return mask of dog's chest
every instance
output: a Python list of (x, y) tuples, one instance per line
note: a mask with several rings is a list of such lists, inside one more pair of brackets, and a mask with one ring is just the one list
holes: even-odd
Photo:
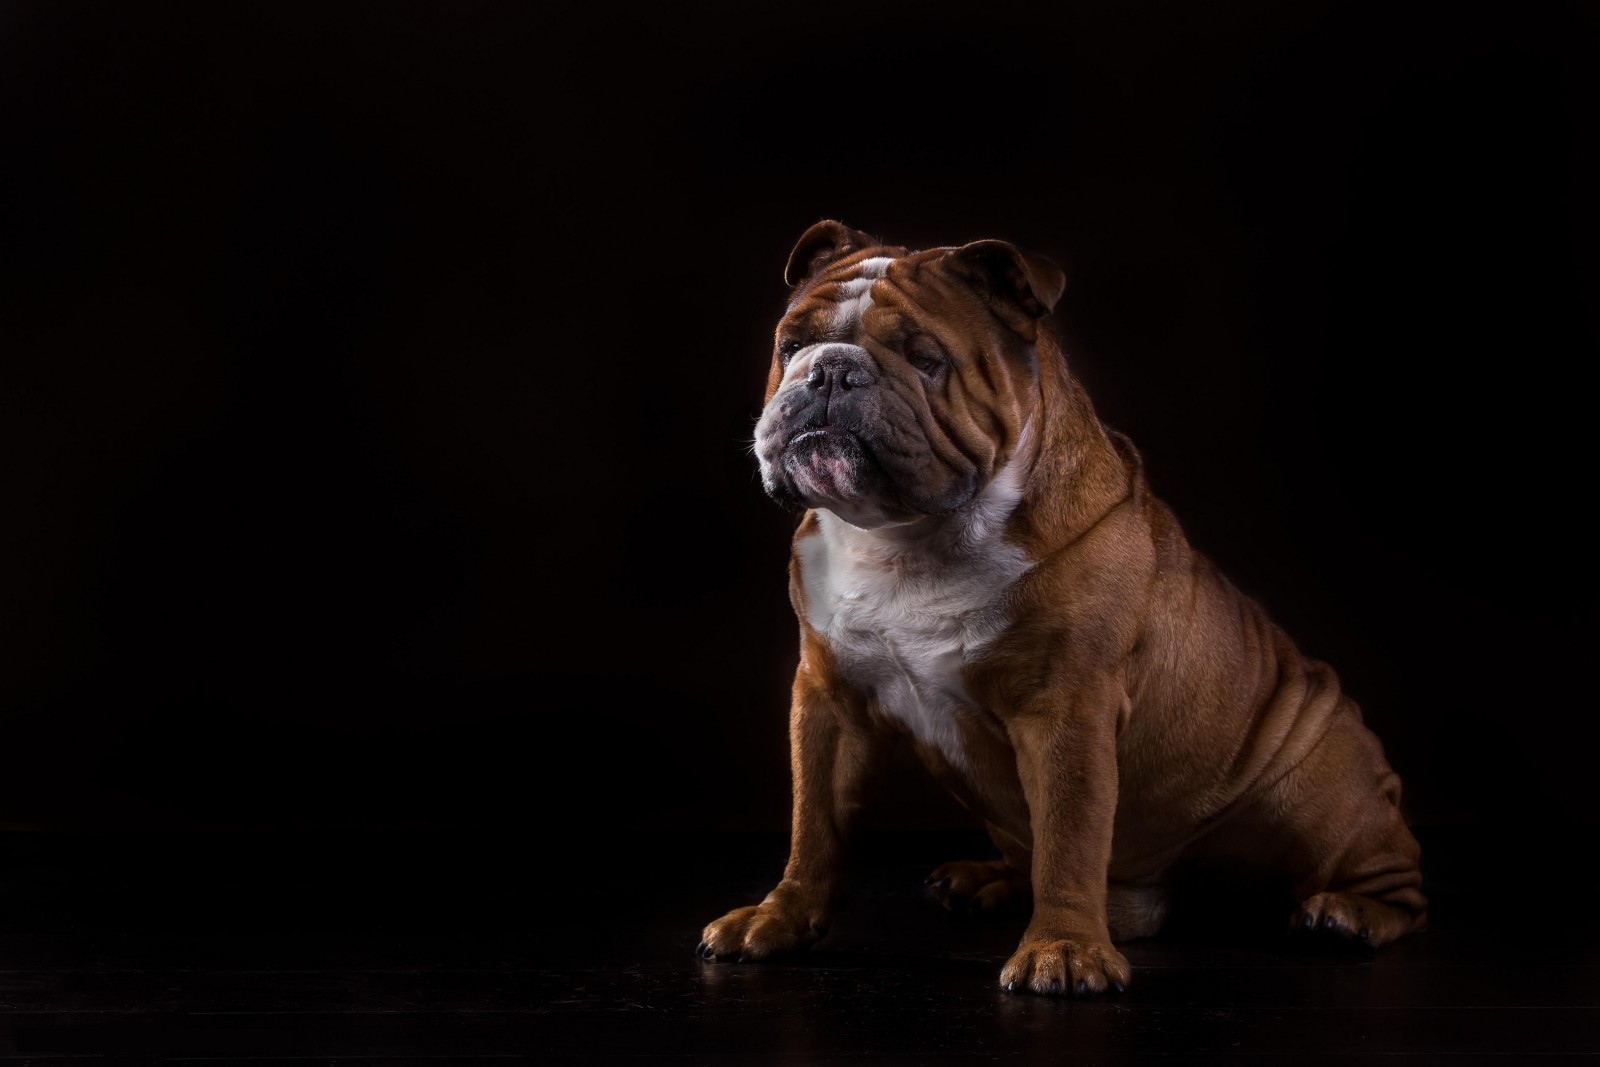
[(1027, 567), (1020, 550), (995, 543), (980, 552), (927, 554), (882, 552), (844, 538), (815, 535), (798, 543), (808, 623), (828, 640), (841, 680), (871, 695), (882, 713), (904, 725), (918, 740), (937, 747), (955, 767), (968, 765), (958, 718), (979, 708), (963, 683), (962, 668), (994, 641), (1007, 622), (1003, 607), (1004, 592)]

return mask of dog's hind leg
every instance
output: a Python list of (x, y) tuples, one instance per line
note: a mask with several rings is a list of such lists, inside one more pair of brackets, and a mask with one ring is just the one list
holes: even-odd
[[(1289, 916), (1290, 931), (1342, 940), (1357, 940), (1376, 948), (1424, 926), (1428, 910), (1420, 864), (1420, 848), (1400, 812), (1401, 781), (1383, 759), (1379, 742), (1367, 731), (1332, 730), (1305, 762), (1272, 788), (1272, 802), (1282, 806), (1289, 829), (1295, 832), (1298, 858), (1294, 896), (1300, 903)], [(1330, 780), (1341, 787), (1328, 790)]]
[(995, 824), (986, 822), (987, 831), (1001, 852), (1002, 859), (952, 861), (939, 866), (924, 880), (931, 894), (945, 909), (961, 913), (1008, 911), (1026, 906), (1031, 898), (1031, 855)]
[(1372, 812), (1375, 824), (1350, 838), (1327, 872), (1301, 884), (1302, 901), (1290, 916), (1290, 931), (1344, 940), (1354, 939), (1376, 948), (1420, 928), (1426, 923), (1427, 901), (1423, 894), (1418, 844), (1401, 820), (1397, 809), (1391, 806), (1387, 815), (1381, 811)]

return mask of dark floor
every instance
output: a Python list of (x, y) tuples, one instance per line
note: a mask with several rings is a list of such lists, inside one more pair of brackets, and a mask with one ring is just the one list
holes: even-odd
[(1238, 945), (1175, 937), (1125, 946), (1136, 982), (1118, 998), (1063, 1002), (1001, 993), (995, 981), (1023, 920), (955, 918), (923, 896), (922, 877), (934, 864), (980, 846), (965, 835), (908, 834), (862, 842), (854, 895), (825, 943), (800, 963), (752, 965), (702, 962), (693, 953), (701, 925), (729, 907), (759, 898), (782, 865), (784, 841), (769, 837), (591, 842), (587, 849), (486, 833), (352, 833), (0, 834), (0, 1060), (28, 1063), (541, 1063), (877, 1064), (1206, 1062), (1295, 1063), (1563, 1063), (1600, 1057), (1600, 955), (1589, 883), (1531, 886), (1504, 855), (1465, 832), (1424, 837), (1434, 909), (1432, 928), (1374, 954), (1326, 954), (1272, 939)]

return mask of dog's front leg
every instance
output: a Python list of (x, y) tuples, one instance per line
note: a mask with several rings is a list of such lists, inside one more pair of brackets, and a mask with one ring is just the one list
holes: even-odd
[(1000, 985), (1008, 991), (1084, 995), (1125, 988), (1131, 975), (1127, 960), (1111, 943), (1107, 913), (1107, 882), (1118, 781), (1116, 761), (1116, 721), (1121, 693), (1108, 679), (1098, 694), (1080, 691), (1070, 699), (1026, 707), (1008, 723), (1032, 825), (1033, 914), (1017, 950), (1001, 971)]
[(841, 889), (845, 834), (859, 806), (861, 787), (880, 745), (865, 726), (865, 714), (816, 682), (812, 673), (803, 664), (793, 686), (790, 725), (790, 743), (793, 792), (790, 852), (782, 879), (760, 904), (738, 908), (706, 926), (698, 950), (703, 956), (758, 961), (778, 952), (804, 948), (825, 934)]

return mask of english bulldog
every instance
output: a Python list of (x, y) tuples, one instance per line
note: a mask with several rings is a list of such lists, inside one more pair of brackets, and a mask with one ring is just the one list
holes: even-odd
[(1427, 910), (1417, 844), (1400, 811), (1401, 782), (1330, 666), (1302, 653), (1290, 636), (1190, 543), (1170, 509), (1152, 493), (1135, 444), (1100, 420), (1066, 356), (1052, 311), (1066, 284), (1060, 267), (1001, 239), (912, 251), (827, 219), (810, 227), (793, 247), (784, 276), (793, 293), (779, 322), (753, 448), (767, 494), (798, 513), (787, 577), (801, 640), (789, 711), (793, 800), (789, 856), (781, 880), (760, 903), (736, 908), (704, 927), (697, 951), (706, 958), (754, 961), (807, 946), (825, 934), (842, 891), (843, 848), (867, 781), (897, 738), (908, 740), (933, 776), (984, 823), (999, 858), (949, 862), (930, 875), (933, 894), (953, 909), (1032, 908), (1019, 945), (998, 974), (1008, 992), (1084, 996), (1125, 989), (1131, 970), (1117, 943), (1158, 933), (1188, 889), (1209, 880), (1226, 896), (1236, 877), (1272, 887), (1288, 929), (1379, 947), (1423, 926)]

